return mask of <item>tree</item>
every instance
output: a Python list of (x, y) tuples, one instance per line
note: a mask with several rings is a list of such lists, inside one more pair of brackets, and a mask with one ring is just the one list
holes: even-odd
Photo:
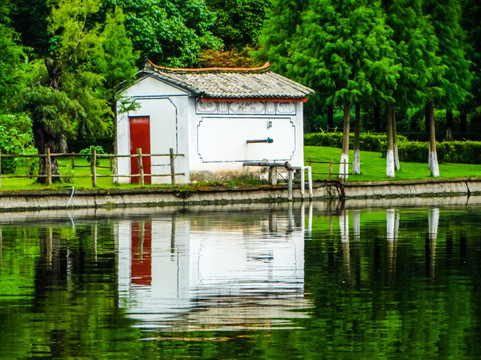
[(156, 63), (167, 66), (179, 67), (194, 66), (202, 50), (211, 48), (216, 49), (222, 47), (222, 41), (212, 34), (212, 29), (215, 25), (215, 14), (210, 11), (203, 0), (182, 1), (178, 0), (104, 0), (104, 12), (113, 11), (116, 5), (121, 8), (125, 15), (125, 26), (129, 37), (132, 41), (135, 50), (140, 51), (140, 58), (143, 63), (147, 58)]
[(206, 0), (206, 4), (209, 9), (216, 14), (216, 26), (212, 28), (213, 34), (222, 39), (225, 47), (228, 51), (234, 48), (240, 50), (247, 46), (253, 46), (257, 43), (257, 39), (259, 35), (270, 4), (270, 0)]
[(267, 19), (262, 30), (259, 40), (262, 49), (258, 56), (264, 60), (270, 61), (273, 70), (282, 74), (293, 73), (287, 68), (292, 68), (292, 63), (291, 54), (294, 46), (293, 43), (296, 39), (299, 25), (302, 24), (303, 11), (307, 8), (310, 0), (303, 0), (299, 1), (293, 0), (273, 0), (270, 8), (267, 14)]
[[(302, 18), (301, 29), (291, 49), (293, 61), (289, 69), (307, 84), (315, 89), (323, 88), (330, 92), (326, 102), (343, 109), (344, 114), (343, 123), (343, 140), (340, 170), (340, 176), (345, 176), (343, 163), (349, 162), (349, 140), (351, 109), (354, 103), (362, 103), (375, 92), (376, 96), (389, 98), (390, 94), (384, 90), (394, 86), (397, 69), (392, 60), (392, 50), (390, 40), (390, 29), (385, 25), (383, 13), (380, 7), (380, 2), (368, 0), (346, 3), (342, 1), (330, 0), (315, 0), (310, 3)], [(360, 157), (356, 157), (356, 161), (360, 161)]]
[(479, 20), (481, 17), (481, 5), (478, 0), (463, 0), (462, 19), (462, 26), (466, 33), (466, 54), (472, 65), (471, 68), (473, 75), (471, 91), (472, 91), (472, 96), (466, 105), (462, 110), (462, 118), (465, 121), (460, 124), (466, 126), (467, 118), (466, 113), (469, 112), (473, 113), (472, 119), (481, 119), (481, 23)]
[[(51, 53), (41, 61), (34, 62), (32, 66), (31, 83), (24, 95), (24, 107), (32, 117), (35, 144), (40, 154), (45, 154), (49, 147), (52, 153), (59, 152), (62, 139), (68, 134), (75, 136), (76, 133), (101, 135), (109, 132), (112, 115), (108, 99), (104, 75), (99, 72), (103, 65), (112, 68), (114, 52), (108, 46), (109, 41), (115, 42), (112, 38), (106, 39), (105, 34), (113, 35), (110, 27), (121, 22), (120, 12), (108, 19), (104, 35), (100, 25), (96, 23), (89, 24), (90, 17), (98, 11), (100, 4), (98, 0), (60, 0), (52, 8), (48, 29), (50, 35)], [(132, 62), (131, 48), (118, 41), (116, 51)], [(118, 68), (116, 63), (116, 68), (106, 72), (108, 81), (115, 81)], [(46, 159), (41, 157), (39, 165), (39, 176), (46, 173)], [(53, 175), (58, 174), (58, 165), (54, 157), (50, 168)], [(45, 177), (40, 176), (38, 182), (46, 182)]]
[(26, 47), (32, 50), (34, 56), (46, 56), (49, 54), (50, 42), (50, 36), (47, 29), (48, 25), (48, 20), (51, 10), (50, 2), (43, 0), (11, 0), (11, 17), (14, 27), (21, 37), (21, 43)]
[(431, 20), (438, 42), (438, 47), (437, 54), (441, 59), (441, 64), (445, 67), (445, 71), (439, 81), (439, 86), (443, 89), (443, 94), (437, 99), (442, 107), (446, 109), (446, 140), (453, 140), (453, 119), (452, 110), (457, 108), (464, 103), (469, 95), (470, 84), (473, 76), (469, 70), (470, 64), (466, 57), (465, 46), (465, 40), (466, 36), (460, 24), (461, 18), (461, 5), (459, 0), (425, 0), (424, 3), (425, 12), (430, 15)]
[[(397, 86), (393, 94), (393, 106), (404, 108), (425, 104), (438, 95), (440, 90), (437, 83), (443, 71), (443, 67), (439, 64), (441, 60), (437, 54), (437, 41), (432, 25), (427, 17), (423, 13), (421, 0), (385, 0), (384, 5), (387, 15), (387, 24), (394, 30), (393, 35), (395, 46), (395, 62), (401, 65)], [(394, 122), (396, 107), (386, 109), (387, 122)], [(395, 122), (390, 124), (389, 130), (392, 131), (391, 137), (395, 143), (394, 136)], [(436, 158), (435, 142), (430, 155), (430, 159)], [(437, 159), (431, 171), (436, 173)], [(434, 122), (434, 113), (432, 118)], [(395, 160), (393, 156), (393, 164)]]
[(0, 0), (0, 114), (9, 111), (14, 104), (14, 96), (21, 88), (23, 80), (22, 75), (24, 70), (24, 53), (22, 48), (18, 43), (18, 36), (11, 26), (9, 15), (8, 0)]

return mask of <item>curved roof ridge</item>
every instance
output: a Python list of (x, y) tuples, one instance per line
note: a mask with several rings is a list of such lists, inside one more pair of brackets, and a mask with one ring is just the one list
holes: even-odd
[(259, 67), (252, 68), (232, 67), (220, 67), (198, 68), (172, 68), (160, 66), (155, 64), (150, 60), (147, 60), (146, 68), (150, 66), (154, 68), (155, 70), (170, 73), (204, 73), (215, 72), (213, 73), (226, 72), (257, 73), (269, 72), (271, 70), (269, 61), (263, 65)]

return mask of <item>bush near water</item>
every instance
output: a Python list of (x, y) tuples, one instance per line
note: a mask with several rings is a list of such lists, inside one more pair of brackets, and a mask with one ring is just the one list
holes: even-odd
[[(436, 143), (436, 148), (439, 162), (454, 163), (458, 163), (481, 164), (481, 142), (475, 141), (445, 141)], [(398, 152), (400, 160), (406, 162), (427, 162), (429, 149), (429, 142), (408, 141), (405, 136), (398, 135), (397, 140)], [(339, 132), (334, 133), (311, 133), (305, 134), (304, 143), (307, 146), (325, 146), (341, 148), (343, 134)], [(380, 134), (362, 133), (360, 136), (360, 150), (378, 152), (384, 157), (386, 152), (387, 142), (386, 134)], [(350, 148), (353, 149), (354, 135), (350, 133)]]

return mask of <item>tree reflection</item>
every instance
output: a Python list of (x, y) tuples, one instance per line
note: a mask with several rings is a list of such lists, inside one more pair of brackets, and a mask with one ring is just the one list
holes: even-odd
[(426, 237), (426, 274), (428, 278), (433, 279), (435, 276), (436, 249), (436, 242), (438, 230), (439, 220), (439, 208), (433, 208), (428, 211), (428, 233)]

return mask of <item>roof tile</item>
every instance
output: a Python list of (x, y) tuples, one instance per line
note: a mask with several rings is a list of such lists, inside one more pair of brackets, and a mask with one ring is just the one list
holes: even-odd
[(302, 100), (315, 91), (298, 83), (284, 77), (271, 71), (268, 64), (260, 68), (247, 69), (235, 68), (179, 69), (165, 68), (149, 63), (143, 71), (139, 72), (138, 76), (142, 76), (149, 75), (171, 84), (182, 87), (200, 97), (214, 99), (283, 99)]

